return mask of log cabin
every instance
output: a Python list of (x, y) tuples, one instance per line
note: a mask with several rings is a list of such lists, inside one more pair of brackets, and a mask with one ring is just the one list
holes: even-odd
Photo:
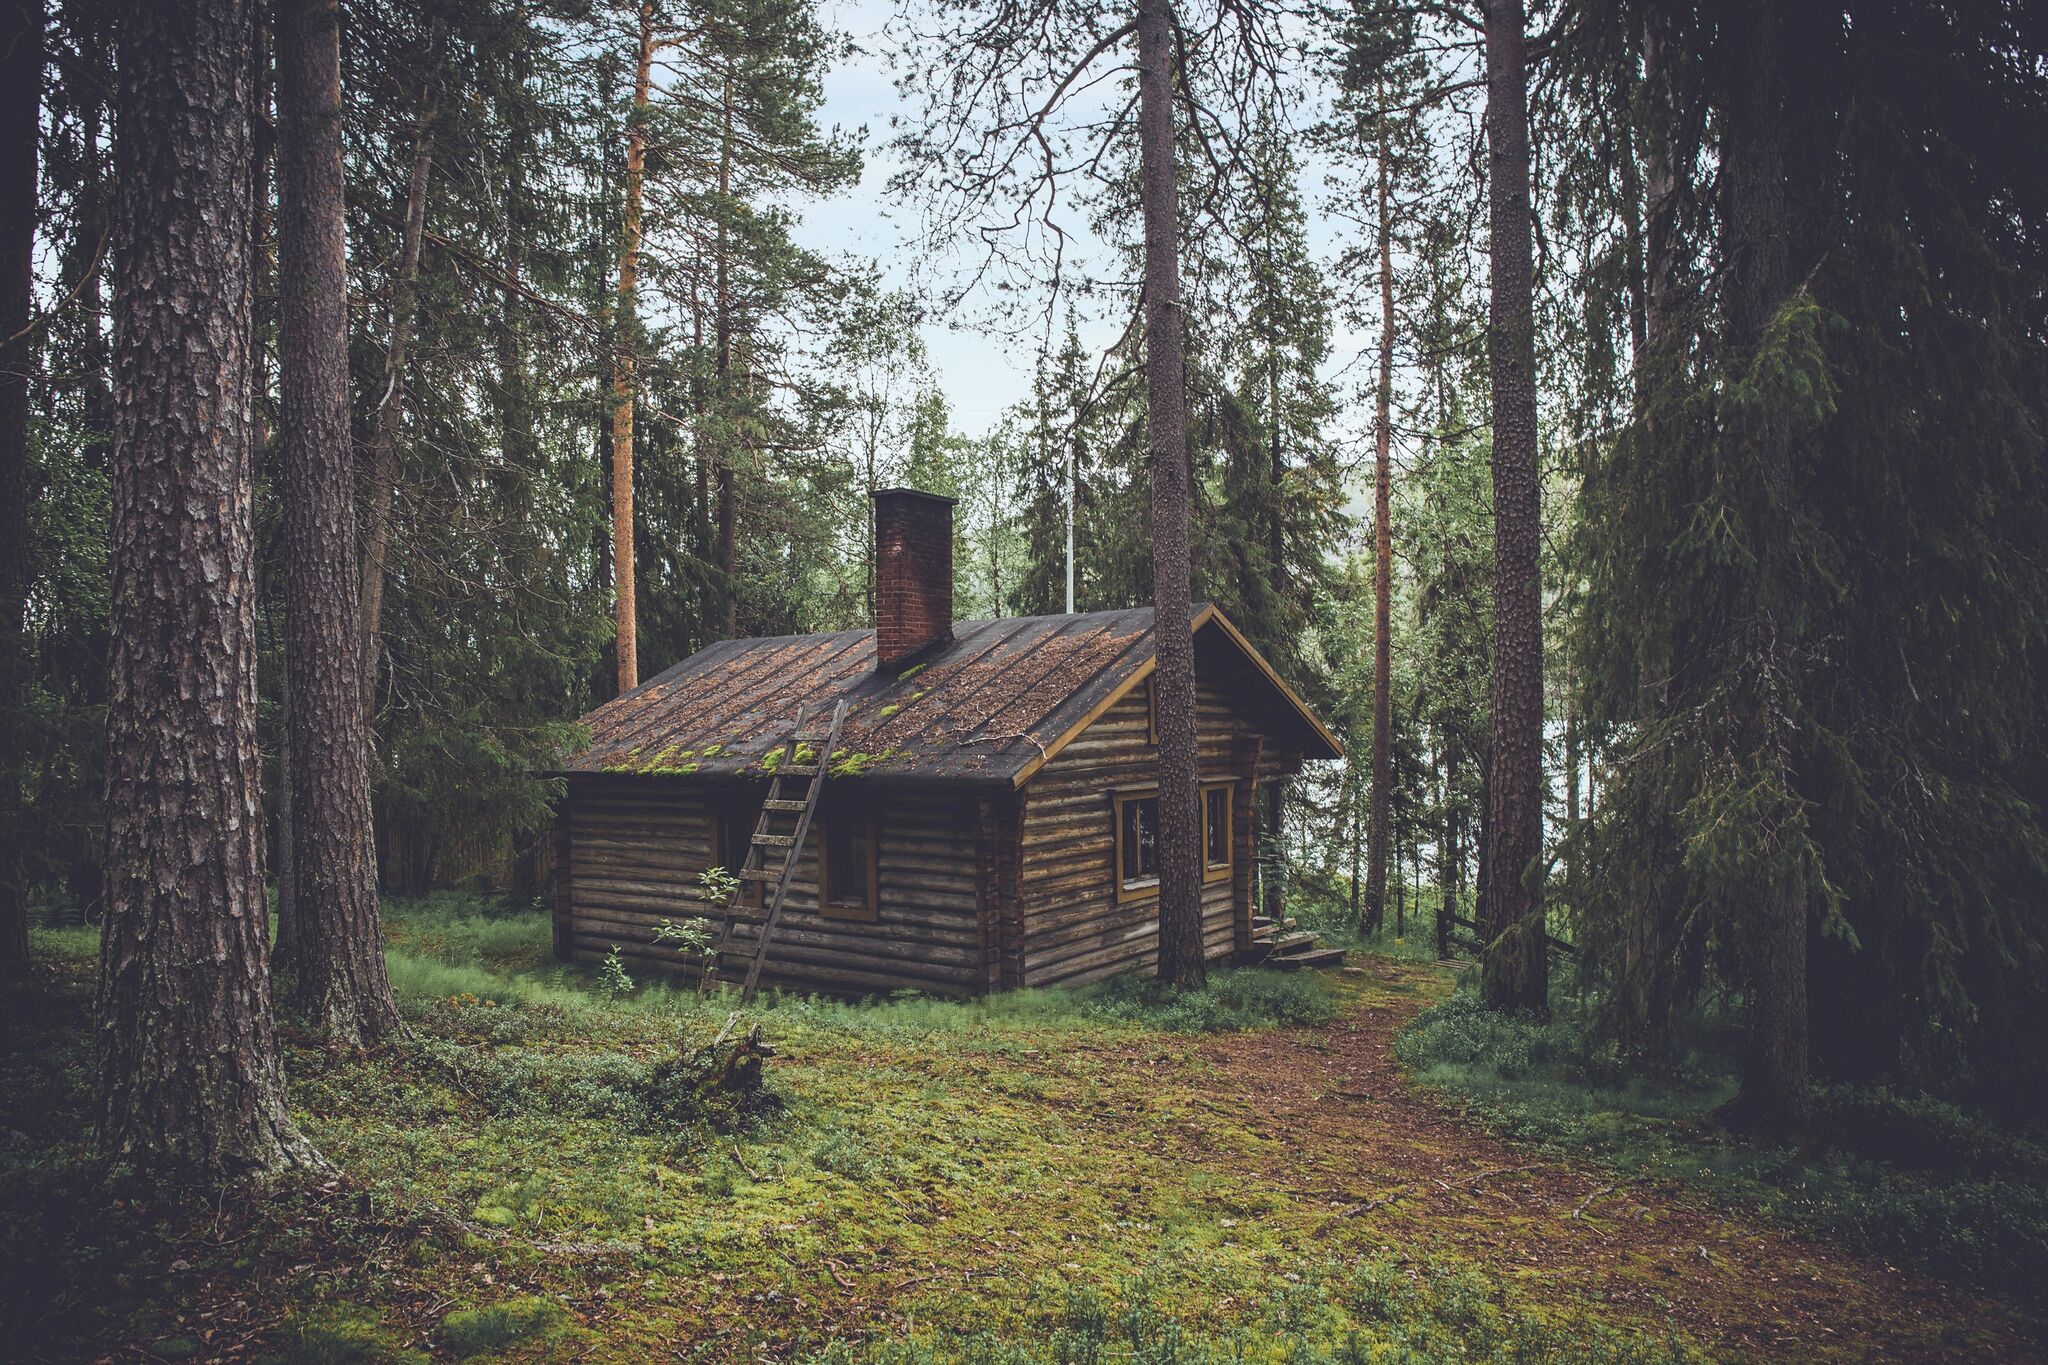
[[(761, 972), (766, 986), (848, 997), (906, 989), (953, 996), (1093, 980), (1155, 965), (1157, 938), (1157, 747), (1153, 712), (1154, 634), (1151, 608), (959, 622), (952, 620), (952, 500), (907, 488), (876, 493), (876, 629), (717, 642), (582, 718), (592, 743), (561, 771), (552, 889), (556, 954), (565, 959), (621, 958), (690, 975), (698, 959), (656, 939), (661, 922), (723, 913), (699, 888), (705, 867), (740, 868), (783, 740), (800, 705), (818, 717), (843, 699), (848, 708)], [(1213, 604), (1194, 611), (1204, 941), (1210, 959), (1245, 958), (1277, 950), (1318, 965), (1304, 934), (1277, 937), (1253, 909), (1256, 794), (1311, 761), (1341, 757), (1337, 739)]]

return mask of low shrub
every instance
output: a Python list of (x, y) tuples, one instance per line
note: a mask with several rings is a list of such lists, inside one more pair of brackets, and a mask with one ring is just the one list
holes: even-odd
[(1936, 1099), (1877, 1088), (1816, 1084), (1814, 1124), (1804, 1143), (1796, 1147), (1736, 1139), (1714, 1121), (1713, 1112), (1735, 1092), (1736, 1075), (1726, 1022), (1709, 1014), (1686, 1022), (1667, 1057), (1633, 1068), (1616, 1045), (1586, 1025), (1585, 1016), (1565, 1005), (1548, 1021), (1487, 1011), (1470, 992), (1461, 992), (1418, 1015), (1396, 1041), (1395, 1056), (1420, 1082), (1439, 1088), (1511, 1136), (1609, 1160), (1640, 1173), (1700, 1184), (1725, 1197), (1870, 1253), (1914, 1262), (1945, 1276), (2041, 1300), (2048, 1261), (2048, 1143)]
[(1190, 1033), (1230, 1032), (1263, 1027), (1305, 1027), (1326, 1022), (1335, 1017), (1338, 1003), (1320, 979), (1312, 973), (1287, 973), (1265, 969), (1227, 969), (1213, 973), (1204, 987), (1185, 991), (1137, 973), (1121, 976), (1080, 997), (1090, 1014), (1175, 1032)]

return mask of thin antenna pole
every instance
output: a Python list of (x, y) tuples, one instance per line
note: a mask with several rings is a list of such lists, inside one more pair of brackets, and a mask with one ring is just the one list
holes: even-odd
[(1067, 497), (1065, 539), (1066, 569), (1066, 591), (1065, 610), (1067, 614), (1075, 613), (1075, 558), (1074, 535), (1076, 504), (1076, 467), (1074, 442), (1070, 439), (1067, 443)]

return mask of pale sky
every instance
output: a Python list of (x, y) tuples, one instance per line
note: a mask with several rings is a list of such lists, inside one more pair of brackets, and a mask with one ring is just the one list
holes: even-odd
[[(887, 151), (889, 116), (901, 107), (887, 67), (885, 25), (896, 9), (896, 0), (823, 0), (820, 17), (828, 25), (850, 34), (862, 50), (827, 74), (821, 122), (851, 130), (865, 124), (869, 130), (865, 173), (859, 186), (828, 201), (803, 205), (797, 240), (816, 249), (854, 252), (881, 262), (891, 284), (909, 283), (916, 206), (891, 203), (883, 189), (896, 164)], [(1032, 346), (978, 333), (971, 328), (972, 299), (956, 325), (937, 319), (925, 324), (924, 336), (934, 370), (949, 400), (955, 428), (973, 436), (986, 432), (1005, 408), (1029, 395), (1035, 356)], [(1320, 169), (1309, 167), (1300, 190), (1310, 210), (1311, 236), (1316, 249), (1328, 257), (1338, 249), (1335, 226), (1315, 208), (1324, 194)], [(1345, 326), (1340, 318), (1329, 367), (1334, 371), (1356, 363), (1372, 339)], [(1118, 322), (1091, 323), (1081, 318), (1082, 342), (1098, 353), (1115, 339)], [(1061, 225), (1079, 241), (1081, 251), (1102, 251), (1079, 212), (1069, 212)]]

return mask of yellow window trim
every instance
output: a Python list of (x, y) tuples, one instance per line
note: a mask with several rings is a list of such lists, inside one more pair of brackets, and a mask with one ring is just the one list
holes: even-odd
[[(1156, 784), (1151, 786), (1112, 789), (1112, 884), (1117, 905), (1155, 899), (1160, 895), (1157, 878), (1129, 884), (1123, 880), (1124, 852), (1124, 807), (1133, 802), (1156, 799), (1158, 792)], [(1204, 779), (1200, 785), (1198, 815), (1202, 854), (1202, 880), (1204, 885), (1228, 879), (1234, 870), (1233, 848), (1226, 846), (1221, 863), (1213, 861), (1208, 844), (1207, 804), (1209, 792), (1224, 790), (1231, 805), (1229, 819), (1234, 843), (1236, 778)]]
[(1130, 803), (1156, 799), (1157, 785), (1147, 788), (1127, 788), (1112, 793), (1113, 858), (1111, 879), (1116, 904), (1123, 904), (1156, 899), (1160, 893), (1157, 878), (1127, 884), (1123, 878), (1124, 856), (1124, 810)]
[[(1229, 879), (1233, 873), (1234, 859), (1235, 815), (1234, 779), (1203, 782), (1201, 792), (1201, 831), (1203, 866), (1203, 882), (1207, 884)], [(1220, 861), (1209, 844), (1210, 824), (1208, 817), (1208, 805), (1211, 793), (1223, 791), (1225, 799), (1225, 843)]]
[(817, 889), (818, 913), (824, 918), (853, 922), (873, 923), (879, 919), (879, 888), (878, 865), (881, 819), (873, 813), (847, 817), (862, 822), (866, 825), (866, 850), (865, 905), (832, 900), (830, 893), (830, 822), (823, 816), (813, 818), (813, 832), (817, 854)]

